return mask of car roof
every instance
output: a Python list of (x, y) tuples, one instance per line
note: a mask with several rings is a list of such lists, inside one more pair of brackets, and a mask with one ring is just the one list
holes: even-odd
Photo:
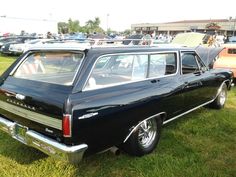
[(102, 46), (104, 45), (98, 46), (92, 46), (88, 43), (55, 43), (51, 44), (41, 44), (32, 46), (29, 50), (75, 50), (82, 51), (89, 50), (93, 52), (101, 53), (126, 52), (145, 52), (164, 51), (177, 51), (181, 50), (188, 51), (193, 51), (194, 49), (195, 48), (179, 47), (171, 46), (164, 45), (163, 47), (159, 46), (138, 45), (131, 46), (127, 45), (111, 46)]
[(165, 47), (147, 46), (143, 45), (137, 46), (129, 46), (125, 45), (121, 47), (92, 47), (90, 50), (90, 51), (98, 54), (102, 54), (117, 53), (131, 53), (135, 52), (136, 53), (153, 52), (173, 51), (193, 51), (196, 49), (183, 47), (179, 48), (175, 47)]
[(46, 43), (44, 44), (36, 44), (30, 47), (29, 50), (76, 50), (83, 51), (90, 48), (91, 47), (87, 44), (79, 43), (69, 43), (71, 44), (65, 43)]

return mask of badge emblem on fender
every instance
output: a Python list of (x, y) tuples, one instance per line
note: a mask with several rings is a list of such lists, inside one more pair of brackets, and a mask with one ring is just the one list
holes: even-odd
[(98, 112), (94, 112), (96, 113), (92, 113), (86, 114), (82, 116), (78, 117), (78, 119), (85, 119), (98, 115)]

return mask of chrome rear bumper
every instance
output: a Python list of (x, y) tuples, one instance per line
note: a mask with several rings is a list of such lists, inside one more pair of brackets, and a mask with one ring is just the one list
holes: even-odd
[(73, 146), (68, 146), (64, 144), (58, 142), (53, 139), (47, 137), (35, 131), (26, 129), (26, 131), (24, 135), (20, 135), (20, 137), (17, 133), (16, 128), (18, 124), (14, 122), (12, 122), (4, 118), (0, 117), (0, 129), (12, 136), (15, 139), (29, 146), (31, 146), (49, 155), (69, 162), (75, 164), (79, 162), (82, 158), (84, 154), (84, 153), (88, 147), (86, 144), (82, 144)]

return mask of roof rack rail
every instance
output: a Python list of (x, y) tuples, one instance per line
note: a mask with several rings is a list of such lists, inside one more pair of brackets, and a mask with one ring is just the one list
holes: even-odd
[(89, 42), (91, 46), (95, 46), (97, 47), (105, 45), (106, 46), (124, 46), (131, 45), (129, 46), (144, 45), (151, 45), (153, 44), (153, 40), (151, 39), (87, 39), (87, 42)]
[(115, 47), (168, 47), (166, 46), (170, 47), (173, 45), (169, 44), (154, 44), (154, 39), (143, 39), (145, 38), (139, 39), (101, 39), (97, 39), (87, 38), (89, 39), (81, 40), (69, 40), (65, 39), (61, 40), (57, 40), (46, 42), (47, 43), (68, 43), (76, 45), (81, 45), (81, 47), (92, 48), (98, 48)]

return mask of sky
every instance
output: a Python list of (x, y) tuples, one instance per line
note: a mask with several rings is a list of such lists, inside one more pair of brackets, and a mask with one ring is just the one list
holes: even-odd
[[(45, 19), (59, 21), (67, 21), (70, 17), (73, 20), (79, 20), (81, 25), (84, 25), (86, 21), (99, 17), (101, 21), (101, 27), (105, 30), (110, 27), (113, 30), (121, 31), (131, 28), (131, 24), (140, 23), (159, 23), (183, 20), (206, 19), (228, 19), (230, 16), (234, 18), (236, 17), (236, 13), (235, 9), (236, 5), (236, 0), (226, 0), (222, 1), (212, 0), (169, 0), (145, 0), (141, 1), (135, 0), (83, 0), (68, 0), (64, 1), (44, 0), (7, 0), (1, 2), (0, 9), (0, 18), (2, 16), (27, 19)], [(1, 25), (0, 30), (1, 32)]]

